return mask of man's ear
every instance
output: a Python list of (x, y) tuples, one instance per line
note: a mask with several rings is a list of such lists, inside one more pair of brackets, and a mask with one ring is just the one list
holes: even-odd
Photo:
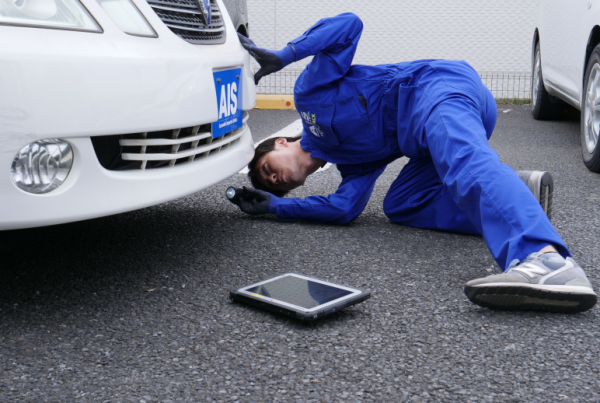
[(284, 138), (278, 138), (275, 142), (275, 144), (279, 146), (286, 147), (288, 146), (288, 143), (286, 139)]

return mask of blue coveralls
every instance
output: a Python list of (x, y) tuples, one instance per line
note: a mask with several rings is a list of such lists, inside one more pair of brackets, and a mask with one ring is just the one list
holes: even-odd
[(365, 208), (377, 179), (389, 163), (403, 156), (411, 158), (391, 187), (384, 200), (384, 212), (391, 221), (414, 227), (482, 235), (494, 259), (504, 271), (513, 259), (522, 259), (548, 245), (554, 245), (563, 257), (572, 256), (530, 190), (510, 167), (501, 163), (497, 154), (488, 144), (497, 118), (496, 102), (474, 70), (464, 61), (425, 60), (375, 66), (351, 65), (363, 27), (357, 15), (348, 13), (321, 20), (292, 42), (296, 61), (314, 54), (313, 59), (299, 77), (294, 88), (295, 105), (304, 122), (301, 147), (315, 157), (337, 165), (343, 179), (336, 192), (328, 196), (313, 196), (302, 199), (273, 197), (270, 210), (282, 219), (300, 219), (310, 222), (344, 224), (357, 217)]

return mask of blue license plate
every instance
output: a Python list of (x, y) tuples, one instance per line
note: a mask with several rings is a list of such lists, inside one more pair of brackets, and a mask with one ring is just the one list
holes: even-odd
[(212, 124), (212, 132), (213, 138), (217, 138), (236, 129), (241, 127), (243, 123), (242, 98), (242, 73), (241, 68), (221, 71), (213, 73), (217, 95), (218, 109), (218, 120)]

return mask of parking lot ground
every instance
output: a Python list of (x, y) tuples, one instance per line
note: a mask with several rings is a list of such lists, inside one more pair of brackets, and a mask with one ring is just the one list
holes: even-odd
[[(0, 232), (0, 401), (5, 402), (295, 402), (413, 401), (568, 402), (600, 402), (599, 307), (578, 315), (490, 311), (469, 303), (462, 290), (466, 281), (499, 271), (480, 237), (415, 229), (390, 223), (383, 214), (382, 204), (386, 191), (406, 161), (402, 159), (391, 164), (381, 178), (363, 215), (345, 227), (279, 221), (274, 217), (247, 217), (224, 198), (225, 188), (249, 183), (241, 173), (199, 193), (143, 210), (88, 221), (45, 228)], [(600, 286), (600, 176), (587, 171), (580, 158), (579, 121), (539, 122), (532, 120), (528, 106), (501, 105), (497, 126), (491, 141), (503, 161), (516, 169), (538, 169), (551, 171), (556, 185), (553, 221), (597, 290)], [(229, 290), (287, 272), (296, 272), (372, 290), (371, 299), (309, 326), (229, 301)], [(299, 118), (291, 111), (252, 111), (249, 120), (256, 141), (271, 134)], [(311, 176), (306, 185), (289, 195), (297, 197), (334, 192), (341, 178), (334, 168)]]

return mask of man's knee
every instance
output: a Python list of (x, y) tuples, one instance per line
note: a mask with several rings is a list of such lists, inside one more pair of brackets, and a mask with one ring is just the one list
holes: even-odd
[(393, 206), (394, 206), (392, 198), (391, 198), (389, 192), (384, 199), (383, 203), (383, 207), (384, 213), (388, 219), (392, 220), (390, 216), (392, 213)]
[(495, 99), (490, 91), (486, 87), (484, 94), (486, 99), (484, 103), (485, 105), (485, 110), (483, 118), (483, 124), (486, 131), (486, 136), (489, 141), (492, 134), (496, 124), (497, 118), (497, 107)]
[(403, 217), (407, 211), (407, 204), (410, 204), (406, 193), (402, 194), (398, 194), (388, 193), (385, 198), (383, 203), (383, 207), (384, 213), (389, 220), (396, 222), (401, 222)]

